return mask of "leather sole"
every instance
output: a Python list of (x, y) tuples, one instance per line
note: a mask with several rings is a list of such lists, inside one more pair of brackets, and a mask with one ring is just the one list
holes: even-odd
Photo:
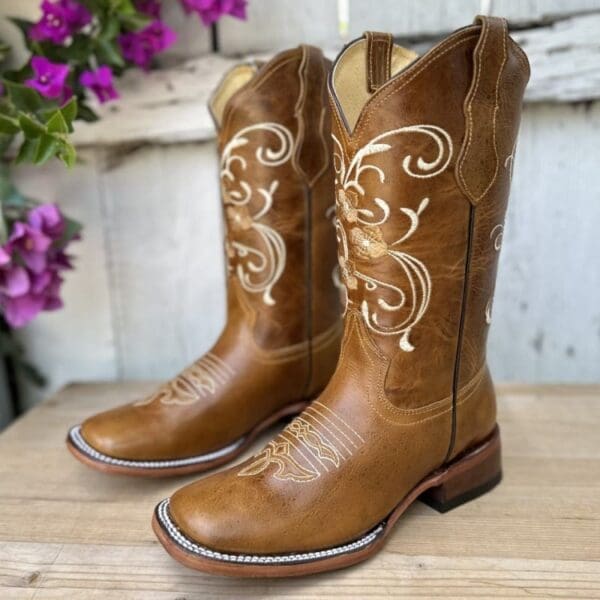
[(75, 458), (87, 466), (102, 472), (112, 474), (152, 478), (176, 476), (203, 472), (222, 465), (236, 458), (249, 447), (260, 433), (280, 420), (297, 415), (309, 405), (311, 401), (302, 401), (284, 407), (263, 421), (247, 434), (234, 442), (220, 449), (207, 453), (190, 457), (176, 459), (154, 460), (130, 460), (109, 456), (95, 449), (82, 437), (79, 426), (72, 427), (66, 438), (67, 448)]
[(361, 537), (338, 546), (314, 551), (283, 554), (258, 555), (226, 553), (217, 551), (201, 545), (186, 537), (179, 529), (169, 514), (167, 498), (156, 507), (152, 522), (153, 529), (159, 540), (171, 556), (187, 567), (213, 574), (240, 577), (286, 577), (307, 575), (344, 568), (368, 559), (379, 551), (399, 518), (413, 502), (419, 499), (440, 512), (445, 512), (479, 496), (495, 487), (501, 481), (501, 447), (498, 426), (486, 440), (423, 479), (396, 507), (387, 518), (368, 531)]

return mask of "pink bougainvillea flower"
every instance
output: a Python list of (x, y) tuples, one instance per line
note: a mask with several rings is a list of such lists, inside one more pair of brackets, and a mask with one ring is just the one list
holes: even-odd
[(8, 242), (4, 246), (0, 246), (0, 307), (7, 322), (12, 327), (22, 327), (42, 311), (55, 310), (63, 306), (60, 294), (63, 281), (61, 272), (72, 268), (71, 259), (65, 251), (68, 241), (64, 237), (66, 222), (61, 212), (55, 204), (44, 204), (29, 210), (26, 216), (26, 222), (14, 221)]
[(16, 328), (22, 327), (32, 320), (39, 312), (43, 310), (46, 300), (41, 296), (35, 296), (27, 294), (14, 298), (3, 298), (2, 303), (4, 317), (10, 326)]
[(80, 77), (80, 83), (84, 86), (92, 90), (101, 103), (116, 99), (120, 96), (115, 89), (113, 83), (113, 74), (110, 67), (104, 65), (95, 70), (87, 70), (82, 73)]
[(135, 4), (135, 8), (140, 12), (156, 19), (160, 19), (161, 9), (161, 3), (157, 0), (136, 0)]
[(26, 85), (36, 90), (43, 96), (49, 98), (64, 98), (68, 91), (68, 87), (64, 84), (69, 73), (69, 69), (68, 65), (59, 63), (53, 63), (44, 57), (40, 56), (34, 56), (31, 60), (31, 65), (34, 72), (34, 77), (25, 81)]
[(156, 20), (140, 31), (127, 33), (120, 36), (119, 40), (123, 53), (124, 58), (133, 63), (146, 70), (150, 67), (154, 55), (165, 50), (177, 41), (177, 34), (170, 28), (160, 20)]
[(30, 210), (27, 217), (28, 224), (33, 228), (41, 232), (53, 240), (58, 240), (63, 236), (65, 229), (65, 220), (57, 205), (52, 203), (47, 203), (38, 206)]
[(28, 273), (24, 267), (17, 265), (9, 264), (0, 268), (0, 295), (12, 298), (20, 296), (28, 292), (30, 288), (30, 281)]
[(56, 44), (63, 44), (68, 38), (91, 22), (92, 16), (85, 6), (74, 0), (58, 0), (56, 3), (49, 0), (44, 0), (41, 6), (43, 14), (39, 22), (34, 25), (29, 31), (29, 37), (33, 40), (39, 41), (48, 40)]
[(52, 242), (52, 239), (39, 230), (27, 224), (20, 222), (16, 222), (9, 238), (8, 245), (11, 250), (16, 250), (28, 269), (34, 273), (40, 273), (47, 267), (47, 258), (46, 254)]
[(205, 26), (209, 26), (214, 23), (225, 14), (244, 20), (247, 18), (246, 12), (247, 0), (180, 0), (184, 10), (188, 13), (194, 12), (198, 14)]

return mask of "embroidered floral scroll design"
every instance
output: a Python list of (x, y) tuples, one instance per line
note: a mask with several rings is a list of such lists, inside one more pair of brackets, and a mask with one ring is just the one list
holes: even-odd
[(143, 406), (156, 401), (166, 405), (187, 405), (195, 403), (215, 393), (218, 387), (230, 381), (235, 372), (224, 360), (209, 351), (201, 358), (183, 371), (179, 376), (163, 385), (152, 395), (135, 403), (135, 406)]
[[(416, 210), (405, 207), (398, 209), (406, 216), (406, 227), (401, 236), (391, 242), (386, 241), (382, 228), (388, 221), (391, 215), (390, 204), (385, 199), (374, 196), (370, 207), (364, 207), (365, 189), (361, 183), (362, 176), (369, 171), (375, 174), (381, 184), (386, 181), (386, 173), (379, 167), (369, 162), (371, 157), (389, 151), (393, 146), (383, 141), (398, 135), (425, 135), (433, 142), (437, 153), (432, 161), (419, 156), (406, 155), (401, 164), (402, 171), (410, 177), (420, 179), (432, 178), (442, 173), (450, 163), (453, 150), (452, 141), (448, 133), (438, 126), (423, 124), (403, 127), (385, 132), (375, 137), (348, 159), (340, 142), (333, 134), (334, 146), (334, 163), (336, 175), (336, 194), (337, 212), (336, 227), (339, 251), (338, 255), (342, 279), (346, 288), (346, 309), (352, 301), (348, 291), (363, 288), (367, 296), (373, 295), (374, 300), (370, 301), (365, 298), (360, 302), (360, 311), (368, 328), (383, 336), (398, 336), (400, 349), (407, 352), (414, 351), (409, 335), (425, 314), (430, 301), (432, 284), (428, 269), (421, 260), (402, 250), (402, 245), (413, 236), (419, 227), (422, 214), (428, 206), (429, 198), (423, 198)], [(408, 285), (406, 289), (385, 281), (370, 276), (362, 266), (376, 260), (390, 259), (402, 268)], [(397, 322), (390, 325), (383, 325), (383, 316), (398, 315)], [(385, 290), (386, 297), (392, 296), (396, 299), (390, 302), (382, 295)], [(404, 309), (407, 313), (404, 318), (400, 318), (399, 312)]]
[[(247, 160), (239, 153), (239, 149), (250, 144), (253, 136), (258, 133), (260, 142), (255, 152), (255, 158), (261, 166), (274, 168), (283, 165), (291, 158), (294, 145), (293, 137), (289, 129), (280, 124), (272, 122), (263, 122), (241, 129), (224, 146), (221, 156), (220, 174), (226, 217), (229, 227), (226, 249), (229, 270), (235, 272), (242, 286), (247, 292), (261, 294), (264, 303), (270, 306), (276, 304), (271, 291), (284, 272), (286, 261), (286, 246), (281, 234), (271, 227), (260, 221), (272, 208), (279, 181), (273, 178), (267, 187), (254, 187), (250, 181), (239, 176), (240, 171), (246, 174), (248, 167)], [(259, 209), (249, 208), (258, 203)], [(271, 140), (268, 146), (265, 139)]]

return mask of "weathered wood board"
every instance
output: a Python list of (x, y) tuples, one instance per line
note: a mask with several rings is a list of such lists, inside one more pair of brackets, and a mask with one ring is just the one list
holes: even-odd
[(499, 419), (503, 437), (504, 481), (493, 492), (443, 515), (417, 502), (397, 525), (383, 551), (366, 563), (343, 571), (305, 578), (277, 580), (248, 580), (221, 578), (194, 572), (179, 565), (162, 550), (150, 529), (150, 517), (155, 504), (194, 477), (161, 481), (109, 476), (94, 472), (75, 461), (63, 446), (66, 429), (87, 415), (148, 392), (154, 384), (72, 385), (22, 418), (0, 436), (0, 597), (4, 600), (90, 599), (155, 600), (237, 598), (333, 599), (340, 598), (437, 598), (442, 599), (487, 598), (600, 598), (600, 437), (600, 386), (509, 386), (500, 388)]

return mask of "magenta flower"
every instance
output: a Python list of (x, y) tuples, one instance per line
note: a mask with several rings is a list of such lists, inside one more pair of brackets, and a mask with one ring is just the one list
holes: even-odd
[(64, 85), (69, 72), (69, 68), (67, 64), (53, 63), (44, 57), (40, 56), (34, 56), (31, 60), (31, 65), (34, 72), (34, 77), (25, 81), (26, 85), (36, 90), (43, 96), (47, 98), (64, 98), (68, 93), (68, 86)]
[(26, 216), (26, 222), (16, 221), (13, 225), (9, 240), (4, 246), (0, 246), (0, 306), (7, 322), (13, 327), (21, 327), (33, 319), (39, 312), (59, 309), (63, 304), (60, 295), (63, 280), (61, 272), (72, 268), (70, 257), (65, 252), (66, 242), (63, 237), (66, 229), (65, 219), (56, 204), (44, 204), (29, 210)]
[(184, 10), (188, 13), (194, 12), (198, 14), (205, 26), (209, 26), (226, 14), (245, 21), (247, 17), (246, 12), (247, 0), (180, 0)]
[(43, 13), (40, 21), (33, 26), (29, 31), (29, 37), (33, 40), (39, 41), (48, 40), (56, 44), (62, 44), (72, 35), (91, 22), (92, 18), (91, 14), (85, 7), (75, 0), (58, 0), (56, 3), (49, 0), (44, 0), (41, 6)]
[(28, 224), (34, 229), (41, 232), (53, 240), (58, 240), (63, 236), (65, 229), (65, 223), (64, 218), (57, 205), (52, 203), (47, 203), (36, 207), (30, 210), (27, 217)]
[(0, 267), (0, 295), (12, 298), (20, 296), (28, 292), (30, 287), (29, 275), (24, 267), (18, 265), (14, 265), (10, 262)]
[(135, 8), (140, 12), (156, 19), (160, 19), (161, 9), (161, 3), (157, 0), (136, 0), (135, 4)]
[(47, 236), (41, 231), (27, 224), (20, 222), (16, 222), (8, 241), (8, 246), (11, 250), (16, 250), (19, 254), (28, 269), (34, 273), (40, 273), (47, 267), (47, 258), (46, 254), (52, 242), (51, 238)]
[(24, 326), (30, 321), (44, 308), (45, 300), (42, 296), (37, 296), (26, 294), (21, 296), (13, 298), (3, 298), (1, 302), (5, 319), (11, 327), (18, 328)]
[(154, 55), (165, 50), (172, 45), (177, 40), (177, 34), (160, 20), (156, 20), (140, 31), (127, 33), (119, 36), (119, 40), (123, 53), (124, 58), (145, 70), (149, 69)]
[(87, 70), (82, 73), (79, 80), (82, 85), (92, 90), (101, 103), (116, 99), (120, 96), (115, 89), (113, 83), (113, 74), (110, 67), (103, 65), (94, 71), (92, 70)]

